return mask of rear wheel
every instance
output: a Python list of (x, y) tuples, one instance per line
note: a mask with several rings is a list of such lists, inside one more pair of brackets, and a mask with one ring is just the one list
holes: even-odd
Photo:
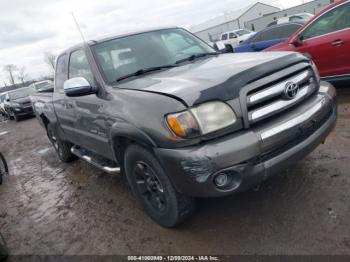
[(176, 191), (170, 180), (157, 160), (154, 156), (152, 152), (138, 145), (129, 145), (125, 152), (125, 160), (124, 160), (126, 176), (133, 193), (144, 210), (151, 218), (164, 227), (173, 227), (179, 224), (192, 215), (195, 209), (195, 200)]
[(72, 154), (71, 151), (72, 144), (64, 141), (60, 139), (53, 127), (50, 123), (47, 126), (47, 134), (50, 141), (55, 149), (57, 154), (59, 158), (62, 162), (70, 162), (76, 159), (75, 155)]

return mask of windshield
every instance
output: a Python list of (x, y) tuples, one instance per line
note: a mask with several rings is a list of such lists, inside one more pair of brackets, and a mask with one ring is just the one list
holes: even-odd
[(247, 35), (245, 34), (250, 34), (251, 32), (247, 30), (238, 30), (240, 31), (235, 31), (235, 32), (238, 36)]
[(138, 71), (138, 70), (169, 65), (173, 65), (178, 61), (182, 59), (187, 58), (193, 55), (212, 52), (216, 52), (213, 48), (183, 29), (165, 29), (156, 31), (148, 32), (110, 40), (93, 46), (94, 53), (106, 79), (109, 83), (113, 82), (122, 77)]
[(9, 93), (9, 96), (11, 100), (14, 100), (22, 98), (29, 97), (32, 93), (33, 95), (33, 90), (30, 88), (22, 88), (15, 91), (11, 91), (13, 92)]

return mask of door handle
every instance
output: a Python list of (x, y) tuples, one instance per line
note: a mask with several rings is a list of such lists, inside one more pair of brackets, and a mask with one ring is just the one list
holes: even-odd
[(339, 46), (344, 44), (344, 41), (340, 39), (333, 41), (332, 44), (334, 46)]

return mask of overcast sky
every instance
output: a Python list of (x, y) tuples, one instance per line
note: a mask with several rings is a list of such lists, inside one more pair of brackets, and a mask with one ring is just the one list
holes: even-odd
[[(147, 27), (175, 25), (188, 28), (193, 25), (197, 24), (227, 11), (239, 9), (257, 1), (253, 0), (222, 0), (218, 1), (206, 0), (120, 0), (14, 0), (8, 1), (0, 0), (0, 87), (4, 81), (9, 82), (7, 75), (1, 70), (5, 64), (14, 64), (20, 67), (25, 66), (29, 78), (36, 78), (49, 73), (49, 68), (43, 61), (43, 52), (48, 51), (56, 54), (60, 51), (76, 43), (82, 42), (71, 16), (71, 12), (73, 11), (82, 28), (83, 33), (87, 39), (93, 39), (101, 36), (129, 30)], [(283, 8), (302, 3), (302, 0), (264, 0), (263, 2)]]

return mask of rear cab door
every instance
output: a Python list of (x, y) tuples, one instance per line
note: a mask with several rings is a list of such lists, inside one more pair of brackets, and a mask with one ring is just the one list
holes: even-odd
[(74, 133), (76, 118), (73, 106), (71, 99), (64, 94), (64, 88), (63, 90), (64, 83), (68, 78), (68, 61), (69, 57), (68, 53), (64, 53), (57, 58), (55, 76), (55, 88), (53, 96), (53, 108), (54, 108), (58, 123), (58, 131), (60, 136), (65, 140), (74, 143), (77, 138), (75, 131)]

